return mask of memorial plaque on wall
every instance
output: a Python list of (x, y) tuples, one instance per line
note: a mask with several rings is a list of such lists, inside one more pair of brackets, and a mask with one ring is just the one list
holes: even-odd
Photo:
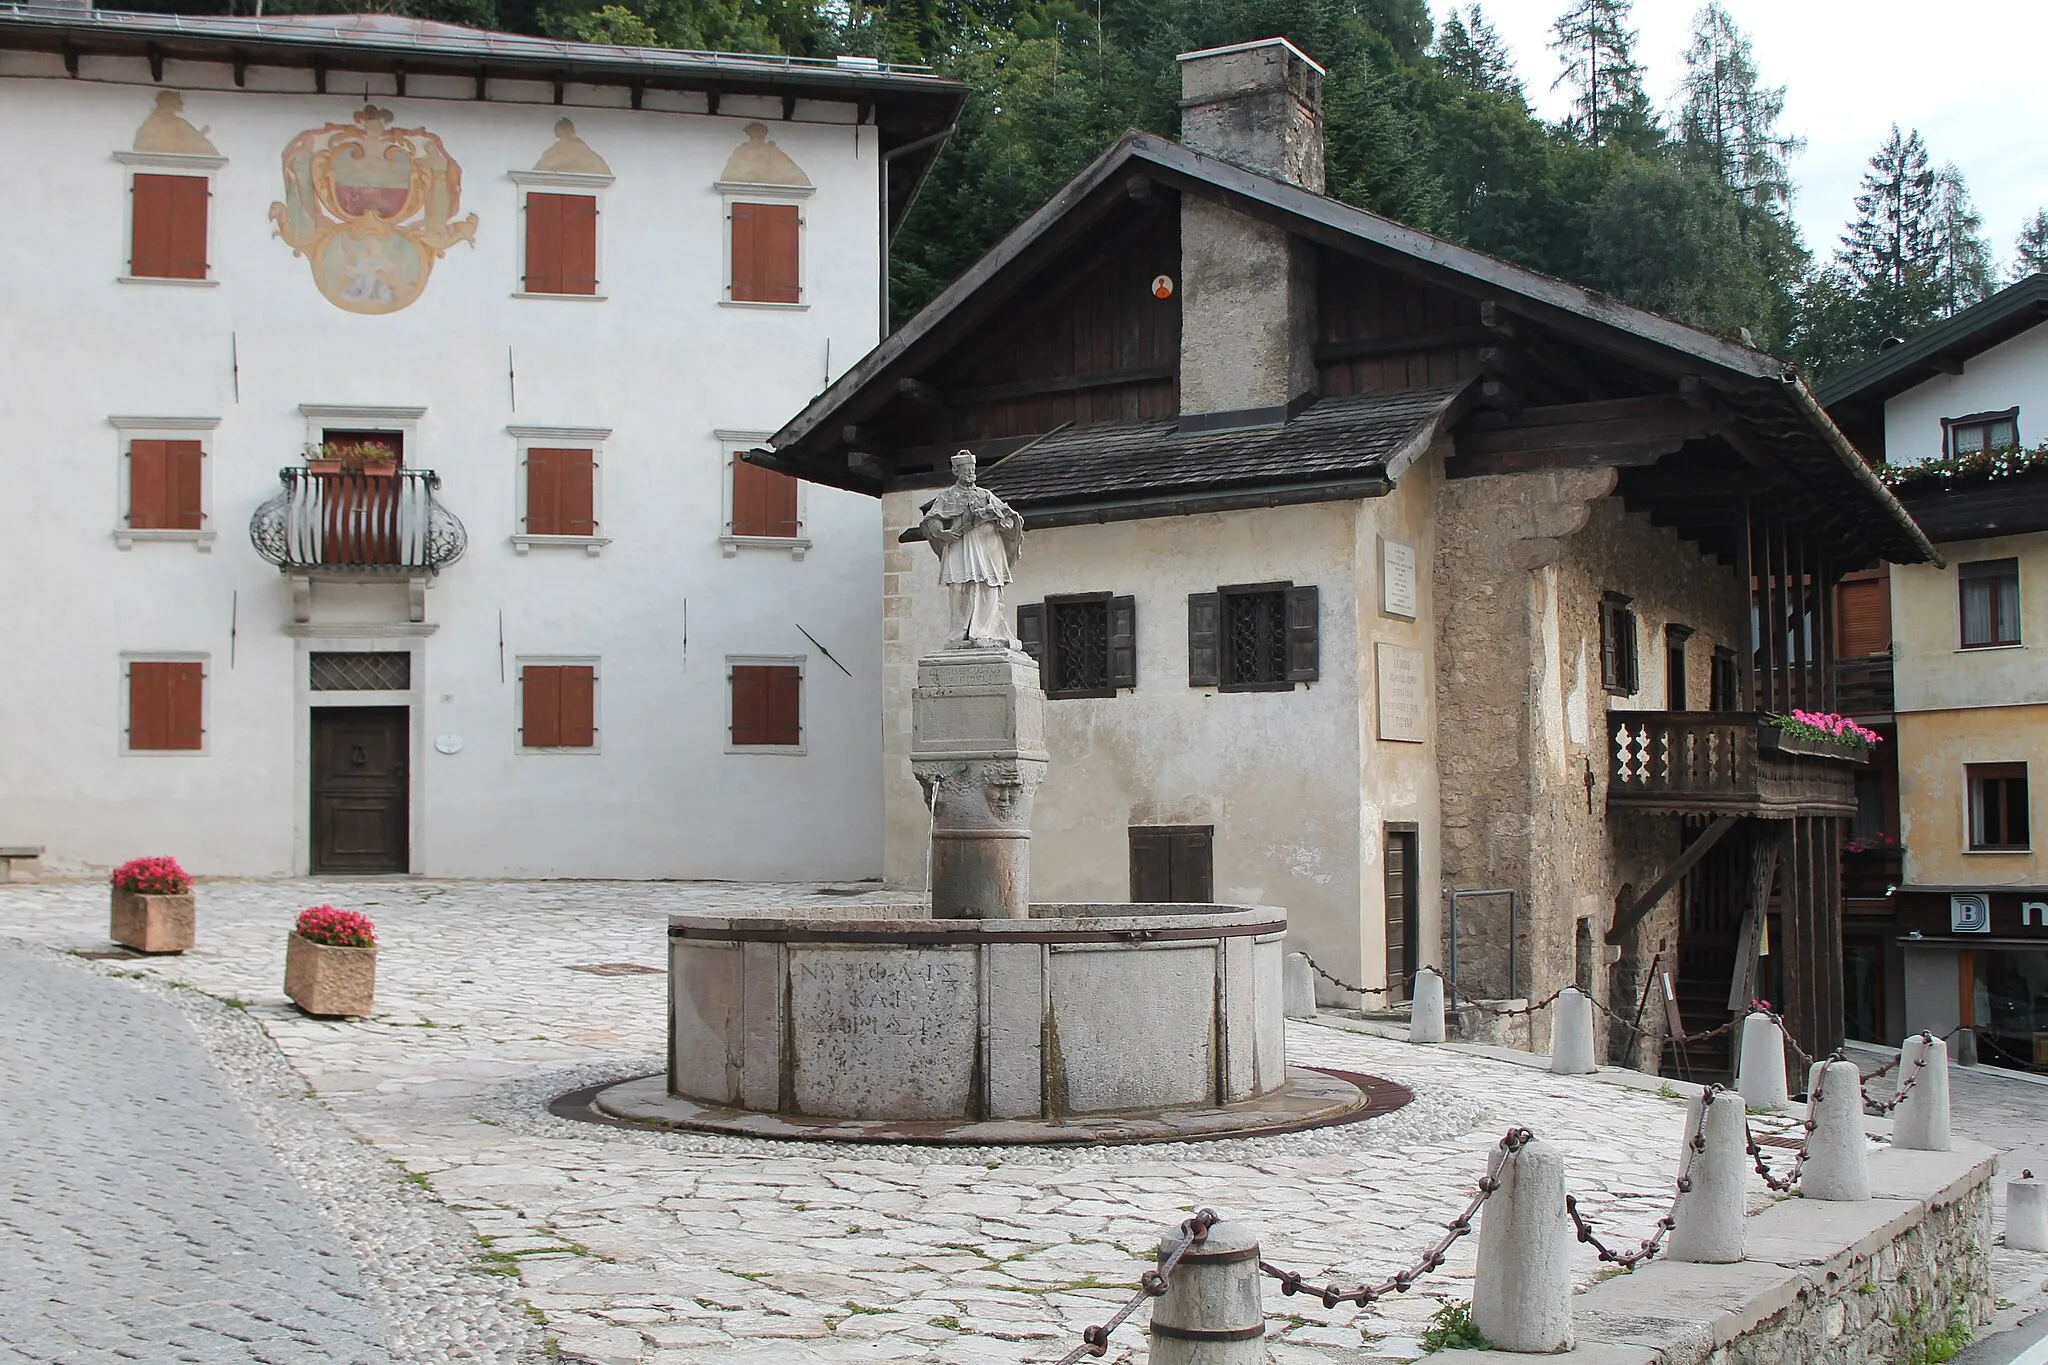
[(1381, 642), (1376, 644), (1376, 665), (1378, 720), (1378, 737), (1384, 741), (1425, 742), (1427, 738), (1424, 709), (1422, 655), (1419, 649)]
[(1412, 620), (1418, 615), (1415, 555), (1413, 544), (1405, 542), (1381, 539), (1381, 562), (1382, 610), (1385, 614)]

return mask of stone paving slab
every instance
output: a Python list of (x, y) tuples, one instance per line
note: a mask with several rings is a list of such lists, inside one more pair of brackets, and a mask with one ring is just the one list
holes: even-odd
[[(410, 882), (202, 882), (197, 947), (184, 957), (119, 963), (120, 968), (241, 1000), (329, 1107), (468, 1218), (493, 1263), (515, 1274), (564, 1355), (604, 1365), (889, 1361), (1001, 1365), (1056, 1359), (1129, 1293), (1161, 1229), (1206, 1203), (1261, 1229), (1267, 1258), (1316, 1278), (1375, 1278), (1411, 1261), (1464, 1204), (1489, 1150), (1508, 1126), (1526, 1125), (1562, 1147), (1580, 1205), (1613, 1241), (1643, 1237), (1667, 1207), (1682, 1134), (1683, 1104), (1661, 1094), (1310, 1025), (1289, 1025), (1289, 1062), (1383, 1075), (1416, 1091), (1414, 1105), (1360, 1124), (1277, 1137), (1096, 1150), (857, 1147), (607, 1128), (552, 1118), (545, 1104), (564, 1092), (657, 1069), (664, 1045), (665, 975), (598, 975), (572, 967), (664, 961), (666, 916), (788, 904), (814, 888), (634, 883), (430, 883)], [(1362, 1365), (1415, 1358), (1431, 1314), (1470, 1297), (1473, 1238), (1412, 1292), (1361, 1310), (1269, 1295), (1276, 1362), (1350, 1350)], [(316, 1021), (297, 1014), (280, 996), (285, 935), (297, 909), (322, 901), (366, 911), (379, 923), (378, 1014), (365, 1022)], [(104, 945), (106, 889), (96, 884), (0, 887), (0, 932), (72, 949)], [(1109, 1360), (1143, 1361), (1143, 1334), (1121, 1331)], [(1581, 1286), (1599, 1277), (1594, 1254), (1579, 1247), (1573, 1273)], [(1772, 1201), (1753, 1181), (1753, 1208)]]
[(353, 1259), (268, 1151), (175, 1008), (65, 963), (0, 949), (0, 1359), (25, 1362), (186, 1361), (221, 1365), (389, 1365), (383, 1326), (366, 1302)]

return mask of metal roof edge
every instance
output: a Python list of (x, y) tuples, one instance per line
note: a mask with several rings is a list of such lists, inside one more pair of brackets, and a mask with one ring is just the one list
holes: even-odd
[[(1889, 397), (1924, 380), (1904, 380), (1906, 372), (1938, 355), (1961, 353), (1965, 359), (2001, 342), (1975, 343), (1985, 334), (2030, 306), (2048, 306), (2048, 274), (2037, 273), (2017, 282), (1987, 298), (1921, 330), (1899, 346), (1888, 349), (1820, 388), (1814, 398), (1826, 409), (1869, 396)], [(1877, 395), (1871, 392), (1894, 380), (1906, 381)]]

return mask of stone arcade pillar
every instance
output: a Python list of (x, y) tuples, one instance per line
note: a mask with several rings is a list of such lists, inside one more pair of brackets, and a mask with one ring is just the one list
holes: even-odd
[(1029, 844), (1033, 801), (1048, 764), (1044, 744), (1044, 699), (1036, 663), (1025, 654), (1002, 648), (951, 649), (921, 657), (912, 705), (911, 764), (932, 815), (930, 883), (934, 918), (1029, 918)]

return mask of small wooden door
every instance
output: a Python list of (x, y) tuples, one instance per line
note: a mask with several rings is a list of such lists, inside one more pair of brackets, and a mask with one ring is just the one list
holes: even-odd
[(1129, 828), (1130, 854), (1130, 898), (1133, 903), (1210, 903), (1213, 896), (1213, 826), (1134, 826)]
[(317, 708), (312, 711), (312, 799), (309, 869), (311, 873), (403, 873), (409, 871), (408, 796), (409, 709), (402, 707), (355, 708)]
[(1384, 885), (1387, 998), (1390, 1002), (1407, 999), (1407, 983), (1417, 969), (1419, 930), (1417, 923), (1416, 848), (1417, 836), (1414, 831), (1391, 831), (1387, 831), (1384, 858)]

